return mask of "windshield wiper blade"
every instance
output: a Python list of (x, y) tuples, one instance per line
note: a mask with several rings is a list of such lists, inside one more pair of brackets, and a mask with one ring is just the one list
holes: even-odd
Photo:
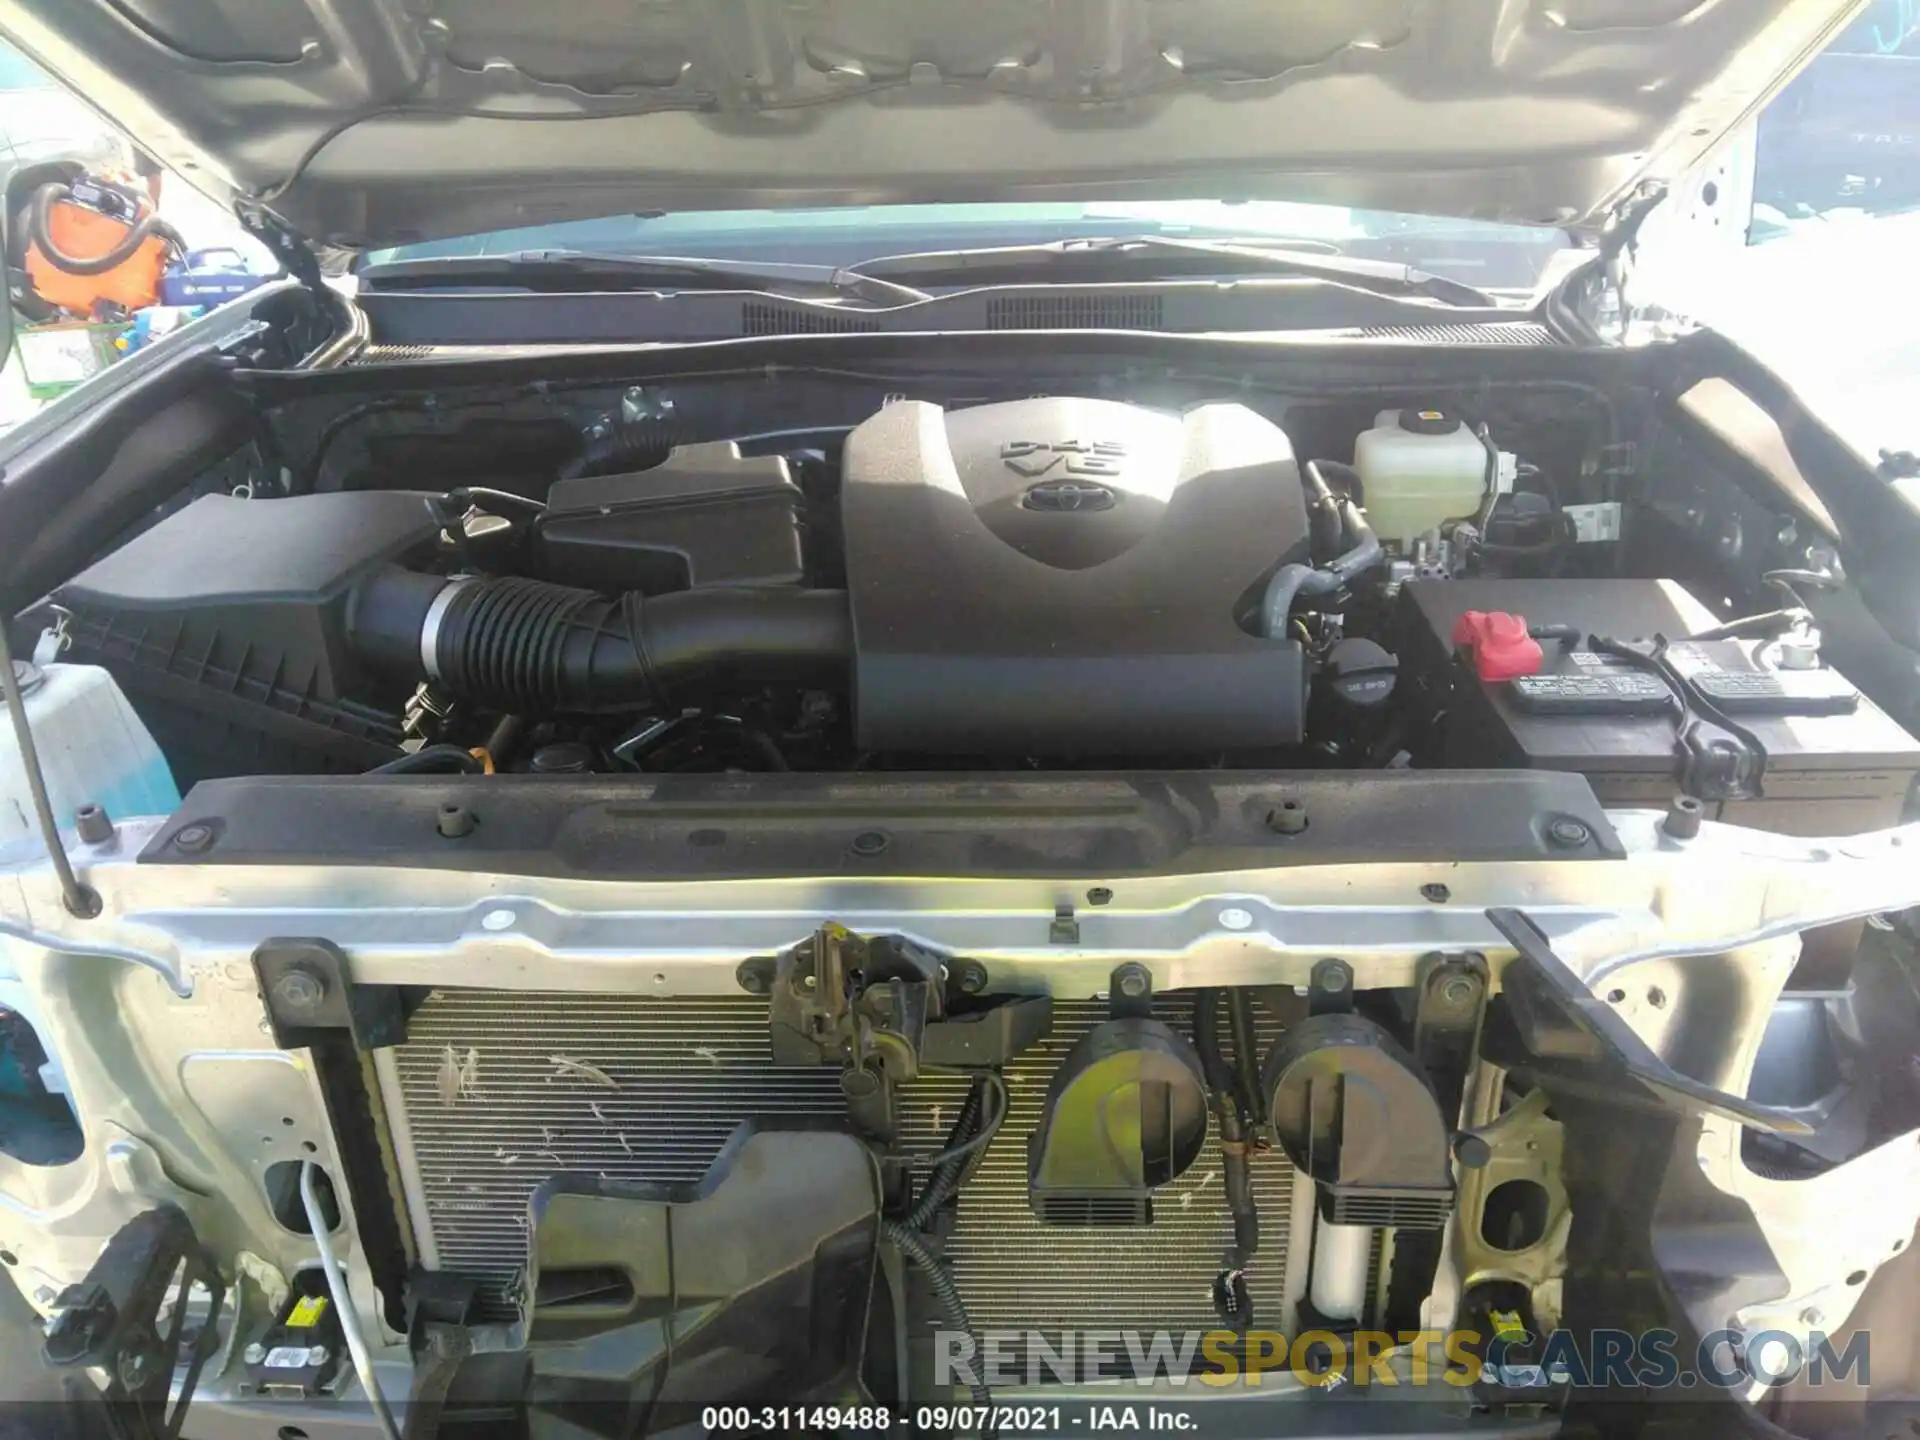
[(1080, 238), (1030, 245), (897, 254), (864, 261), (840, 273), (924, 284), (1013, 284), (1053, 280), (1088, 281), (1226, 275), (1292, 277), (1321, 279), (1384, 295), (1425, 297), (1453, 306), (1496, 308), (1499, 300), (1479, 288), (1396, 263), (1283, 248), (1286, 242), (1239, 242), (1147, 235)]
[(799, 298), (852, 298), (876, 305), (898, 305), (930, 299), (925, 292), (889, 279), (818, 265), (773, 263), (700, 257), (608, 254), (566, 250), (533, 250), (495, 255), (427, 257), (369, 265), (357, 272), (361, 286), (375, 290), (407, 290), (425, 288), (494, 287), (547, 291), (638, 289), (750, 289)]

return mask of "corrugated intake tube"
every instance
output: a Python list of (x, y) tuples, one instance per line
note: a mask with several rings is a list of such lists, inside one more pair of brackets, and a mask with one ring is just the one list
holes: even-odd
[(348, 631), (355, 650), (385, 670), (435, 680), (450, 693), (512, 713), (537, 714), (621, 711), (686, 700), (735, 687), (843, 688), (853, 647), (845, 592), (736, 587), (699, 589), (654, 597), (633, 593), (611, 596), (541, 581), (517, 578), (453, 580), (390, 568), (360, 583), (348, 608)]

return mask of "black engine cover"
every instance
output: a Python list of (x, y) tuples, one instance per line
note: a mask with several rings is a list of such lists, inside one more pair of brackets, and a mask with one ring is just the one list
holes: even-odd
[(1236, 608), (1278, 564), (1307, 558), (1309, 529), (1297, 466), (1285, 433), (1243, 405), (1210, 403), (1178, 415), (1104, 400), (1044, 397), (953, 411), (918, 401), (893, 403), (852, 431), (846, 443), (842, 505), (856, 651), (856, 707), (860, 745), (879, 750), (960, 754), (1144, 755), (1289, 746), (1301, 740), (1307, 667), (1297, 644), (1256, 638), (1236, 623)]

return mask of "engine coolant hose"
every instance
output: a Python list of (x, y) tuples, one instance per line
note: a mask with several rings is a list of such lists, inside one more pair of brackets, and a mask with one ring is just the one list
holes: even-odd
[(1332, 561), (1318, 567), (1295, 563), (1281, 566), (1268, 583), (1261, 604), (1261, 633), (1270, 638), (1284, 637), (1292, 606), (1299, 597), (1330, 595), (1348, 586), (1359, 574), (1381, 563), (1385, 555), (1360, 506), (1349, 496), (1335, 497), (1324, 479), (1326, 469), (1352, 476), (1350, 467), (1327, 461), (1309, 461), (1304, 470), (1312, 510), (1330, 507), (1340, 517), (1342, 534), (1349, 548)]
[(388, 567), (362, 581), (350, 597), (346, 614), (349, 640), (360, 657), (383, 670), (436, 681), (452, 694), (514, 714), (625, 712), (738, 687), (844, 688), (852, 652), (851, 622), (845, 592), (716, 586), (650, 598), (634, 592), (615, 596), (524, 578), (452, 579)]

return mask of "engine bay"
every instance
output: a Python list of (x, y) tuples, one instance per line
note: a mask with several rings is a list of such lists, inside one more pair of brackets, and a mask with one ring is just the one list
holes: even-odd
[[(1868, 1064), (1908, 1005), (1884, 987), (1886, 938), (1848, 897), (1807, 900), (1817, 929), (1756, 940), (1782, 868), (1834, 859), (1814, 840), (1898, 825), (1920, 772), (1913, 707), (1855, 606), (1835, 538), (1800, 506), (1654, 413), (1650, 391), (1550, 374), (1434, 378), (1353, 374), (1288, 391), (1163, 370), (1081, 376), (809, 370), (619, 380), (472, 378), (459, 365), (255, 378), (246, 440), (181, 487), (122, 506), (21, 617), (51, 686), (105, 676), (129, 720), (96, 732), (95, 769), (180, 793), (92, 855), (113, 933), (172, 937), (156, 994), (118, 992), (176, 1110), (256, 1087), (273, 1116), (213, 1127), (249, 1142), (211, 1232), (281, 1261), (285, 1282), (229, 1321), (225, 1397), (324, 1406), (346, 1383), (340, 1332), (297, 1333), (341, 1293), (305, 1256), (323, 1202), (352, 1213), (362, 1320), (434, 1376), (430, 1338), (513, 1362), (462, 1382), (599, 1434), (652, 1433), (724, 1405), (864, 1395), (895, 1409), (989, 1389), (939, 1369), (945, 1344), (1006, 1338), (1014, 1370), (1099, 1331), (1222, 1333), (1237, 1356), (1269, 1332), (1355, 1338), (1446, 1323), (1488, 1336), (1536, 1336), (1619, 1299), (1569, 1255), (1574, 1214), (1641, 1203), (1618, 1180), (1695, 1142), (1567, 1076), (1590, 1062), (1645, 1110), (1682, 1096), (1713, 1176), (1838, 1177), (1920, 1116), (1912, 1078)], [(1867, 975), (1886, 1011), (1801, 1080), (1746, 1094), (1759, 1029), (1792, 975), (1806, 1013), (1828, 1016), (1849, 976)], [(1867, 1226), (1838, 1283), (1823, 1269), (1741, 1313), (1745, 1332), (1787, 1324), (1893, 1254)], [(1622, 940), (1609, 864), (1648, 877), (1655, 928)], [(165, 1007), (201, 984), (204, 1026), (167, 1049)], [(1475, 1405), (1562, 1404), (1482, 1372)], [(314, 1093), (241, 1062), (266, 1056), (308, 1055)], [(1707, 866), (1742, 876), (1726, 905), (1705, 904)], [(1689, 940), (1719, 957), (1683, 975), (1669, 948)], [(980, 1430), (950, 1413), (916, 1422), (930, 1432)]]
[(898, 395), (848, 426), (711, 437), (686, 400), (634, 386), (568, 438), (543, 423), (469, 418), (422, 433), (358, 410), (357, 456), (291, 496), (199, 494), (53, 590), (64, 658), (106, 667), (158, 739), (181, 785), (224, 775), (453, 771), (538, 774), (1062, 768), (1525, 766), (1581, 771), (1607, 800), (1662, 804), (1678, 789), (1715, 804), (1750, 800), (1791, 774), (1792, 804), (1838, 806), (1790, 827), (1800, 833), (1890, 821), (1920, 760), (1913, 739), (1826, 661), (1807, 597), (1837, 583), (1831, 546), (1801, 544), (1758, 580), (1770, 608), (1731, 617), (1634, 553), (1606, 408), (1574, 399), (1471, 421), (1442, 398), (1300, 404), (1271, 415), (1237, 399), (1152, 403), (1062, 396), (950, 404)]

